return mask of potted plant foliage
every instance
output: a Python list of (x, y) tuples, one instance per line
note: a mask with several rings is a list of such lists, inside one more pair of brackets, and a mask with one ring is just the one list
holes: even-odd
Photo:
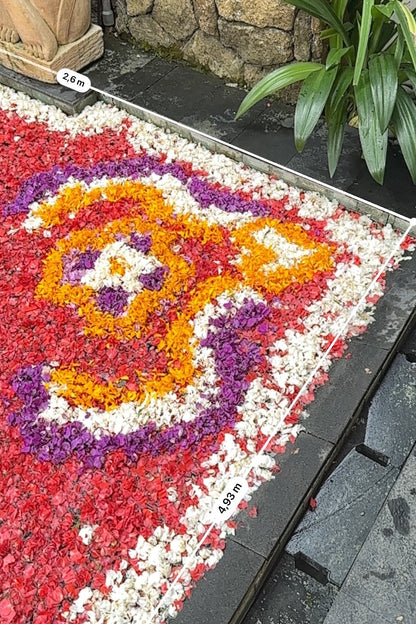
[(397, 138), (413, 181), (416, 185), (416, 105), (414, 97), (416, 92), (416, 10), (412, 11), (399, 0), (284, 0), (322, 21), (326, 27), (320, 37), (328, 40), (328, 52), (325, 64), (313, 62), (295, 62), (271, 72), (252, 88), (239, 107), (237, 119), (259, 100), (295, 82), (303, 81), (295, 109), (294, 130), (296, 148), (301, 151), (324, 111), (328, 129), (328, 164), (331, 178), (336, 170), (342, 146), (346, 124), (356, 118), (364, 158), (372, 176), (378, 183), (383, 184), (389, 131)]

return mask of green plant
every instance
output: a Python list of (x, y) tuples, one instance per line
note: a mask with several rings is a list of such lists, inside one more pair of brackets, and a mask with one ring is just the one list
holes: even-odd
[(294, 130), (296, 148), (301, 151), (324, 110), (328, 131), (328, 164), (331, 178), (337, 167), (344, 137), (346, 123), (356, 119), (364, 158), (371, 174), (378, 183), (383, 184), (389, 130), (396, 136), (413, 181), (416, 185), (416, 104), (413, 96), (416, 92), (416, 10), (412, 11), (399, 0), (330, 0), (284, 0), (323, 22), (327, 27), (321, 34), (321, 38), (328, 40), (328, 52), (325, 64), (314, 62), (295, 62), (273, 71), (255, 85), (242, 102), (236, 115), (237, 119), (261, 99), (295, 82), (303, 81), (295, 109)]

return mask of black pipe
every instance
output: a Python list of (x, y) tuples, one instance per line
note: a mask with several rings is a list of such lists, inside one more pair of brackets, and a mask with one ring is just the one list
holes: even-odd
[(101, 13), (101, 17), (103, 26), (106, 27), (113, 26), (115, 22), (114, 13), (112, 7), (111, 0), (101, 0), (101, 4), (102, 8)]

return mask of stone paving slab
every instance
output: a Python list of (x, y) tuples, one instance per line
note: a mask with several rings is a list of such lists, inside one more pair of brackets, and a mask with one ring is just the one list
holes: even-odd
[(264, 564), (264, 559), (258, 554), (229, 539), (227, 543), (225, 554), (212, 573), (207, 573), (197, 584), (192, 593), (191, 599), (185, 601), (183, 608), (177, 617), (169, 621), (175, 624), (222, 624), (230, 621), (236, 609), (243, 599), (253, 579), (259, 572)]
[[(234, 87), (221, 85), (214, 90), (207, 98), (201, 99), (197, 107), (193, 106), (188, 114), (179, 119), (180, 122), (195, 129), (232, 144), (238, 135), (244, 134), (247, 124), (256, 120), (264, 109), (266, 105), (265, 102), (259, 102), (248, 112), (246, 116), (236, 121), (235, 116), (241, 101), (241, 94), (239, 90)], [(220, 97), (217, 97), (217, 92), (219, 92)]]
[(80, 93), (57, 84), (48, 84), (16, 73), (4, 67), (0, 63), (0, 84), (3, 84), (13, 89), (21, 91), (38, 100), (46, 104), (57, 106), (66, 113), (70, 115), (75, 115), (81, 112), (86, 106), (94, 104), (97, 100), (97, 94), (92, 91), (85, 93)]
[[(367, 331), (358, 339), (366, 343), (379, 346), (386, 349), (391, 349), (398, 339), (403, 330), (407, 330), (412, 324), (414, 318), (408, 314), (409, 310), (415, 309), (416, 303), (416, 255), (414, 252), (410, 260), (403, 261), (401, 265), (393, 274), (389, 274), (387, 283), (388, 293), (389, 297), (383, 296), (378, 303), (375, 316), (375, 322), (371, 324)], [(390, 275), (395, 276), (389, 281)]]
[[(363, 335), (352, 339), (348, 346), (349, 360), (344, 357), (331, 368), (328, 382), (315, 392), (316, 400), (304, 410), (308, 418), (301, 420), (308, 432), (333, 442), (337, 440), (357, 409), (358, 401), (364, 398), (375, 389), (391, 360), (391, 351), (405, 329), (413, 321), (416, 304), (416, 253), (412, 259), (404, 262), (398, 270), (387, 275), (387, 291), (378, 303), (375, 314), (375, 320)], [(351, 367), (357, 368), (360, 373), (353, 382), (350, 376)], [(339, 406), (343, 406), (340, 414)]]
[[(257, 507), (259, 517), (251, 518), (246, 511), (240, 512), (236, 519), (238, 527), (236, 537), (228, 537), (223, 558), (213, 571), (208, 571), (193, 591), (192, 595), (177, 618), (170, 620), (171, 624), (190, 624), (194, 622), (201, 624), (224, 624), (241, 621), (256, 595), (262, 580), (270, 572), (270, 562), (273, 558), (272, 550), (283, 548), (282, 538), (289, 525), (302, 513), (301, 502), (310, 497), (311, 472), (317, 472), (324, 465), (333, 449), (333, 445), (302, 432), (296, 441), (279, 460), (281, 470), (273, 480), (262, 485), (253, 495), (248, 508)], [(276, 505), (276, 501), (283, 501), (282, 505)]]
[(337, 589), (331, 584), (323, 585), (295, 567), (294, 558), (285, 553), (258, 596), (255, 609), (251, 609), (244, 620), (244, 624), (319, 624), (323, 621), (337, 593)]
[(376, 183), (371, 177), (363, 160), (358, 175), (350, 187), (346, 190), (354, 195), (358, 195), (364, 199), (399, 213), (410, 218), (416, 217), (416, 205), (415, 186), (412, 181), (401, 153), (397, 145), (389, 144), (384, 182), (382, 186)]
[[(83, 72), (91, 77), (91, 81), (100, 80), (103, 88), (105, 88), (105, 83), (109, 86), (115, 81), (123, 82), (123, 77), (134, 74), (155, 59), (155, 54), (150, 52), (145, 51), (133, 46), (119, 38), (104, 32), (104, 41), (105, 47), (103, 57), (89, 65)], [(96, 83), (94, 86), (99, 87)]]
[(354, 450), (348, 455), (327, 480), (316, 497), (316, 509), (307, 513), (287, 545), (286, 551), (294, 556), (299, 553), (308, 557), (328, 571), (328, 580), (340, 587), (360, 550), (390, 490), (398, 476), (399, 470), (392, 466), (382, 466)]
[[(152, 89), (146, 89), (140, 90), (140, 79), (137, 83), (140, 94), (131, 92), (130, 101), (170, 118), (179, 121), (195, 112), (196, 97), (200, 108), (204, 102), (212, 100), (216, 85), (204, 74), (199, 74), (189, 68), (183, 68), (177, 66), (154, 84)], [(152, 71), (152, 67), (148, 68), (148, 72)], [(139, 79), (142, 72), (138, 72)]]
[[(273, 103), (264, 111), (247, 125), (232, 141), (233, 145), (259, 155), (269, 160), (286, 166), (289, 162), (297, 153), (294, 141), (293, 128), (293, 107)], [(239, 120), (240, 123), (246, 118), (244, 117)]]
[[(347, 359), (343, 358), (332, 367), (329, 374), (329, 381), (315, 392), (316, 400), (306, 408), (302, 423), (309, 432), (324, 439), (335, 442), (339, 437), (357, 409), (358, 402), (368, 396), (377, 386), (391, 361), (391, 353), (401, 334), (412, 323), (415, 316), (416, 298), (416, 253), (410, 260), (404, 261), (397, 271), (386, 275), (386, 292), (377, 305), (374, 321), (363, 335), (355, 337), (349, 342)], [(350, 374), (351, 368), (358, 369), (359, 373), (352, 381)]]
[[(244, 119), (235, 122), (235, 115), (241, 100), (241, 92), (233, 87), (215, 84), (210, 76), (186, 68), (178, 67), (159, 81), (152, 90), (148, 90), (136, 97), (131, 98), (131, 101), (151, 110), (189, 126), (197, 130), (205, 132), (216, 138), (229, 142), (243, 130), (250, 121), (256, 119), (265, 107), (265, 102), (259, 102), (248, 112)], [(183, 80), (181, 93), (167, 98), (166, 94), (174, 92), (175, 86)], [(216, 95), (220, 90), (220, 98)], [(191, 81), (188, 74), (193, 77)]]
[[(416, 602), (415, 598), (416, 576), (416, 491), (415, 483), (416, 465), (415, 449), (413, 449), (376, 522), (346, 579), (344, 584), (325, 620), (325, 624), (356, 624), (364, 622), (402, 622), (410, 624), (416, 622)], [(373, 620), (367, 619), (369, 607), (373, 616)]]
[(406, 355), (407, 360), (411, 362), (416, 362), (416, 329), (412, 330), (403, 343), (400, 348), (400, 352)]
[[(325, 125), (320, 125), (308, 140), (302, 153), (296, 152), (292, 159), (288, 162), (287, 166), (293, 169), (327, 183), (329, 177), (327, 159), (327, 143), (328, 131)], [(332, 179), (330, 179), (330, 184), (344, 190), (348, 190), (360, 172), (362, 166), (360, 142), (357, 129), (347, 127), (345, 133), (343, 147), (340, 157), (340, 163)]]
[(364, 441), (367, 446), (387, 456), (391, 465), (399, 467), (403, 464), (416, 441), (416, 363), (409, 363), (404, 355), (398, 354), (372, 400), (369, 408), (365, 439)]
[[(253, 494), (247, 510), (241, 512), (237, 518), (239, 528), (233, 540), (260, 554), (266, 559), (281, 541), (284, 534), (293, 517), (297, 512), (301, 501), (307, 500), (311, 484), (311, 475), (319, 472), (333, 450), (333, 445), (312, 435), (303, 432), (299, 434), (295, 445), (288, 445), (286, 452), (277, 458), (281, 471), (269, 482), (265, 483)], [(254, 505), (258, 511), (258, 517), (252, 518), (248, 515), (248, 511)]]
[[(389, 359), (389, 353), (386, 349), (354, 339), (349, 344), (348, 352), (351, 356), (350, 360), (344, 357), (333, 364), (329, 372), (329, 378), (326, 384), (315, 390), (315, 400), (306, 407), (301, 418), (301, 422), (308, 432), (333, 443), (337, 441), (343, 433), (356, 412), (363, 406), (371, 388), (376, 385), (379, 375), (383, 373)], [(355, 374), (353, 376), (351, 370), (355, 370)]]
[(337, 598), (329, 612), (329, 614), (325, 620), (321, 620), (320, 624), (324, 621), (324, 624), (395, 624), (401, 620), (386, 619), (382, 614), (378, 613), (371, 608), (372, 601), (368, 604), (360, 602), (354, 599), (347, 594), (341, 593)]
[(175, 66), (155, 57), (138, 72), (131, 72), (113, 77), (112, 74), (101, 74), (100, 67), (88, 69), (85, 73), (90, 79), (93, 86), (105, 92), (127, 100), (132, 102), (132, 93), (139, 100), (141, 95), (153, 87), (161, 79), (174, 70)]

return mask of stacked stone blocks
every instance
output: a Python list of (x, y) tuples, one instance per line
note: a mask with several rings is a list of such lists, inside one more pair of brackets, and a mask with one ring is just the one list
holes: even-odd
[(251, 86), (266, 74), (277, 67), (296, 60), (321, 60), (323, 49), (319, 37), (320, 23), (282, 0), (191, 0), (117, 0), (117, 27), (120, 33), (127, 33), (141, 45), (172, 52), (192, 65), (201, 67), (229, 81)]

